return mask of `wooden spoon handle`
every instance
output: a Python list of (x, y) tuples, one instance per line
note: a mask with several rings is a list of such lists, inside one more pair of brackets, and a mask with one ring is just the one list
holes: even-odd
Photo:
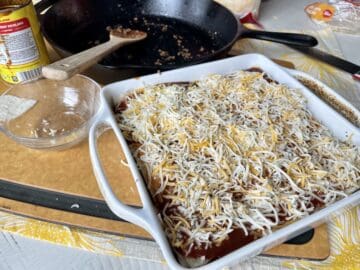
[(134, 42), (134, 40), (126, 39), (114, 38), (104, 43), (68, 57), (53, 63), (42, 68), (42, 73), (45, 78), (56, 80), (64, 80), (68, 79), (74, 75), (83, 71), (90, 67), (99, 61), (105, 56), (119, 48), (127, 44)]

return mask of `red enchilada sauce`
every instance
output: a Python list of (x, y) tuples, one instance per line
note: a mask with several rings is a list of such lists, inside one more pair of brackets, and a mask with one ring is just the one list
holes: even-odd
[(182, 255), (188, 257), (195, 258), (199, 258), (204, 256), (207, 260), (214, 260), (221, 257), (226, 255), (235, 250), (255, 240), (255, 237), (252, 235), (248, 235), (246, 236), (242, 229), (236, 229), (230, 233), (229, 232), (228, 238), (224, 240), (221, 244), (217, 246), (214, 244), (206, 250), (204, 246), (197, 247), (193, 247), (189, 253), (185, 254), (183, 250), (178, 248), (176, 250)]

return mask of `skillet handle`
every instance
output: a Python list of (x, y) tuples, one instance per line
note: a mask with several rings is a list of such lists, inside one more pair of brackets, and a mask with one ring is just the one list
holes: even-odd
[(253, 30), (247, 29), (247, 30), (241, 33), (240, 36), (242, 38), (253, 38), (257, 39), (264, 40), (290, 45), (306, 47), (313, 47), (317, 45), (318, 43), (317, 39), (314, 37), (309, 35), (293, 33), (272, 32)]
[[(90, 156), (94, 173), (99, 187), (102, 194), (113, 213), (120, 217), (145, 229), (152, 233), (152, 230), (154, 222), (154, 216), (150, 210), (152, 203), (144, 183), (141, 179), (141, 176), (136, 169), (136, 165), (130, 152), (124, 151), (127, 161), (130, 165), (131, 171), (136, 183), (143, 206), (142, 208), (137, 208), (126, 205), (119, 200), (114, 193), (107, 179), (100, 161), (97, 146), (97, 138), (103, 133), (99, 131), (99, 127), (107, 127), (109, 126), (113, 129), (120, 144), (123, 149), (128, 149), (123, 146), (127, 143), (118, 129), (115, 121), (109, 109), (105, 107), (102, 107), (98, 115), (90, 129), (89, 138), (89, 142)], [(102, 128), (102, 131), (106, 130)]]

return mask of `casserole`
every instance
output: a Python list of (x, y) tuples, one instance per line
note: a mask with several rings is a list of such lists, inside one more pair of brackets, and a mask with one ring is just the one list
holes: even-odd
[[(186, 269), (183, 265), (179, 264), (174, 255), (166, 237), (159, 218), (148, 191), (127, 144), (118, 127), (113, 114), (112, 105), (117, 103), (131, 91), (145, 85), (172, 82), (186, 82), (200, 79), (209, 74), (228, 74), (240, 70), (255, 68), (261, 69), (273, 79), (292, 88), (299, 89), (308, 102), (308, 108), (317, 119), (330, 129), (334, 136), (346, 141), (348, 135), (352, 133), (352, 142), (360, 146), (360, 134), (359, 130), (318, 98), (310, 91), (293, 78), (285, 71), (265, 57), (257, 54), (251, 54), (231, 58), (214, 62), (167, 72), (160, 74), (151, 75), (135, 80), (128, 80), (106, 86), (101, 96), (102, 103), (99, 115), (90, 131), (90, 153), (95, 174), (102, 193), (113, 212), (117, 215), (144, 228), (152, 235), (159, 245), (169, 266), (174, 269)], [(96, 146), (96, 139), (99, 133), (97, 128), (106, 125), (112, 127), (123, 149), (138, 188), (143, 205), (142, 209), (135, 209), (120, 202), (113, 193), (107, 181), (98, 158)], [(359, 191), (315, 213), (301, 219), (228, 254), (223, 257), (198, 268), (215, 269), (233, 265), (252, 256), (256, 255), (305, 231), (311, 226), (315, 226), (325, 221), (340, 210), (357, 204), (360, 200), (360, 194)]]

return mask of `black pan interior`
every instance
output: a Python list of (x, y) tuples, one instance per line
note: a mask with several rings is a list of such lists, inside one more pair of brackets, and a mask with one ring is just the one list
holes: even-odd
[(100, 0), (61, 0), (54, 5), (45, 15), (42, 21), (44, 34), (52, 44), (61, 49), (71, 53), (75, 53), (91, 47), (108, 39), (107, 27), (122, 26), (142, 30), (148, 33), (148, 39), (120, 49), (103, 60), (101, 64), (112, 68), (125, 67), (140, 67), (145, 68), (168, 69), (203, 61), (227, 49), (234, 39), (238, 30), (238, 24), (231, 12), (211, 0), (110, 0), (106, 1)]

